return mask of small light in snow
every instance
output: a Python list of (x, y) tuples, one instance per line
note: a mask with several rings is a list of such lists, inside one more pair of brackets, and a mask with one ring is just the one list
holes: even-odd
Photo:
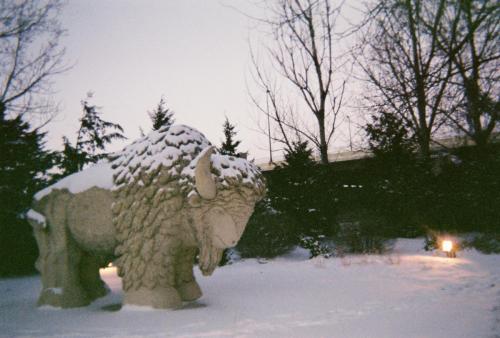
[(112, 262), (105, 267), (104, 267), (99, 270), (101, 276), (112, 276), (117, 274), (117, 267), (113, 265), (112, 266)]
[(454, 246), (452, 241), (450, 240), (443, 240), (442, 243), (442, 250), (447, 253), (447, 257), (453, 258), (456, 257), (456, 254)]

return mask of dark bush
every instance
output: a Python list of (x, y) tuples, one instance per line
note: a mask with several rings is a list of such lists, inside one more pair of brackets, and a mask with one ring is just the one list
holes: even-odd
[(305, 236), (300, 239), (300, 246), (310, 251), (310, 258), (320, 256), (328, 258), (334, 255), (334, 246), (331, 240), (322, 235), (315, 236)]
[[(500, 146), (491, 147), (487, 153), (481, 153), (472, 147), (460, 148), (449, 152), (434, 153), (430, 161), (424, 161), (403, 152), (394, 157), (389, 154), (360, 160), (332, 163), (327, 166), (315, 164), (312, 160), (306, 146), (298, 145), (293, 157), (289, 157), (290, 163), (267, 173), (268, 198), (257, 207), (238, 248), (243, 257), (272, 257), (284, 253), (295, 245), (299, 245), (310, 250), (312, 256), (351, 253), (380, 253), (385, 251), (393, 238), (422, 236), (430, 231), (441, 233), (460, 233), (474, 231), (489, 234), (484, 237), (478, 237), (472, 245), (485, 252), (495, 252), (500, 231)], [(429, 242), (429, 249), (434, 244)]]
[(463, 243), (463, 247), (469, 247), (474, 248), (479, 251), (488, 254), (500, 254), (500, 233), (487, 233), (485, 234), (479, 234), (468, 240)]
[(267, 198), (257, 204), (254, 213), (250, 219), (244, 232), (236, 248), (242, 258), (253, 258), (257, 257), (268, 258), (272, 258), (281, 255), (288, 251), (297, 244), (298, 240), (296, 234), (294, 222), (286, 215), (280, 213), (272, 208), (268, 198)]
[(281, 215), (288, 218), (289, 231), (293, 231), (296, 238), (307, 236), (313, 237), (321, 235), (328, 236), (332, 234), (336, 211), (336, 185), (332, 170), (327, 166), (316, 163), (312, 157), (312, 152), (307, 146), (307, 142), (296, 142), (293, 149), (289, 149), (285, 155), (285, 163), (268, 175), (268, 194), (270, 206)]
[(370, 211), (364, 210), (357, 210), (356, 214), (347, 213), (339, 217), (339, 221), (336, 233), (333, 238), (336, 248), (335, 250), (336, 254), (341, 256), (347, 253), (375, 253), (380, 254), (385, 252), (388, 248), (389, 243), (388, 239), (394, 237), (390, 235), (393, 232), (390, 226), (388, 226), (384, 219)]
[(8, 226), (5, 226), (0, 237), (0, 276), (17, 276), (37, 273), (36, 272), (35, 267), (35, 262), (38, 255), (37, 246), (32, 231), (31, 227), (26, 220), (20, 219), (10, 219)]

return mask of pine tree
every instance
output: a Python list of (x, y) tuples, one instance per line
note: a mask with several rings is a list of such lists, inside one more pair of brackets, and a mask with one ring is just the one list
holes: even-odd
[(335, 220), (336, 212), (335, 199), (338, 194), (329, 167), (316, 162), (313, 156), (313, 151), (309, 146), (307, 141), (298, 140), (292, 143), (290, 148), (286, 149), (284, 155), (285, 159), (284, 164), (278, 167), (277, 172), (268, 182), (268, 194), (272, 207), (282, 215), (286, 215), (290, 223), (290, 231), (294, 232), (299, 244), (311, 250), (312, 255), (325, 253), (319, 240), (320, 236), (331, 236), (332, 225)]
[(31, 227), (23, 217), (29, 208), (34, 193), (42, 188), (46, 182), (45, 173), (52, 164), (52, 154), (44, 150), (44, 140), (45, 134), (36, 129), (32, 131), (29, 123), (25, 122), (20, 115), (11, 119), (7, 119), (5, 106), (0, 102), (0, 227), (0, 275), (18, 274), (32, 272), (37, 253)]
[(82, 170), (85, 165), (89, 163), (95, 163), (108, 155), (104, 151), (107, 145), (116, 139), (121, 140), (125, 139), (123, 132), (123, 128), (118, 124), (105, 121), (100, 117), (101, 113), (98, 111), (99, 107), (90, 104), (89, 101), (93, 94), (89, 93), (86, 100), (82, 100), (83, 115), (80, 121), (80, 125), (75, 146), (72, 145), (66, 137), (63, 137), (64, 149), (60, 155), (59, 165), (63, 172), (61, 176), (66, 176), (75, 172)]
[(364, 128), (368, 138), (369, 147), (376, 157), (382, 157), (385, 159), (394, 159), (398, 161), (409, 156), (415, 150), (415, 143), (410, 134), (409, 129), (404, 121), (400, 119), (397, 115), (382, 111), (372, 117), (372, 123), (368, 123)]
[(306, 173), (309, 174), (308, 170), (316, 166), (316, 164), (313, 158), (312, 149), (308, 145), (308, 141), (300, 141), (292, 142), (292, 148), (286, 150), (284, 155), (285, 163), (283, 167), (291, 170), (298, 171), (302, 171), (306, 170)]
[(59, 166), (64, 169), (62, 175), (54, 177), (57, 179), (78, 171), (87, 163), (86, 158), (86, 154), (83, 152), (79, 152), (77, 148), (72, 146), (71, 143), (67, 137), (63, 136), (63, 140), (64, 150), (60, 153)]
[(222, 154), (234, 156), (238, 156), (238, 154), (236, 148), (240, 145), (241, 141), (234, 141), (233, 138), (237, 134), (235, 130), (235, 126), (230, 123), (227, 117), (223, 125), (223, 134), (224, 132), (225, 139), (222, 143), (222, 145), (219, 149), (220, 153)]
[(372, 122), (367, 124), (364, 129), (368, 137), (368, 145), (373, 154), (374, 158), (368, 162), (368, 169), (371, 175), (370, 184), (365, 187), (365, 192), (370, 188), (371, 209), (378, 210), (381, 217), (386, 220), (388, 225), (383, 231), (414, 231), (415, 226), (410, 223), (422, 214), (418, 209), (420, 205), (429, 203), (432, 189), (431, 177), (429, 163), (426, 158), (419, 158), (416, 151), (418, 147), (415, 137), (405, 121), (400, 116), (383, 110), (372, 116)]
[(169, 127), (174, 124), (175, 120), (173, 117), (174, 112), (166, 107), (166, 103), (164, 97), (162, 97), (156, 108), (151, 112), (148, 113), (151, 119), (153, 125), (152, 128), (154, 130), (158, 130), (163, 127)]
[(312, 156), (312, 149), (309, 148), (307, 141), (300, 141), (292, 142), (292, 148), (285, 151), (285, 162), (282, 166), (282, 175), (278, 197), (275, 201), (279, 210), (284, 210), (300, 223), (299, 227), (302, 231), (312, 225), (308, 223), (309, 215), (308, 210), (319, 209), (315, 204), (316, 196), (319, 192), (317, 188), (318, 165), (314, 160)]

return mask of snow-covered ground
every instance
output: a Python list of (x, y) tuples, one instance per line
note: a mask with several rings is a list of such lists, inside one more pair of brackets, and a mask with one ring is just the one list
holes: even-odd
[(197, 277), (205, 295), (201, 299), (177, 311), (153, 310), (148, 308), (121, 306), (121, 284), (113, 269), (103, 270), (102, 275), (112, 290), (111, 294), (84, 308), (72, 309), (36, 308), (35, 304), (40, 287), (39, 277), (32, 277), (0, 280), (0, 336), (49, 337), (343, 337), (427, 337), (500, 337), (500, 255), (484, 255), (472, 250), (459, 252), (457, 258), (449, 259), (437, 253), (427, 253), (421, 250), (422, 240), (399, 240), (391, 254), (379, 256), (350, 256), (339, 258), (306, 260), (300, 249), (287, 256), (266, 262), (247, 260), (217, 269), (212, 277), (204, 278), (197, 271)]

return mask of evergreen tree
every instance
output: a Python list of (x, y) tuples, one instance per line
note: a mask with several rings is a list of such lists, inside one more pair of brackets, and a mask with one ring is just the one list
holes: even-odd
[(63, 137), (64, 149), (60, 155), (59, 165), (63, 172), (61, 176), (66, 176), (75, 172), (82, 170), (85, 164), (94, 163), (108, 155), (104, 151), (106, 146), (114, 140), (117, 139), (121, 140), (126, 138), (123, 134), (123, 128), (118, 124), (105, 121), (100, 117), (101, 113), (98, 111), (99, 107), (90, 104), (89, 101), (93, 94), (89, 93), (86, 100), (82, 100), (83, 111), (83, 115), (80, 121), (80, 125), (75, 146), (72, 145), (66, 137)]
[(318, 173), (318, 167), (312, 156), (312, 149), (309, 148), (307, 141), (300, 141), (292, 142), (292, 148), (285, 150), (285, 162), (282, 166), (282, 182), (280, 182), (276, 201), (276, 208), (285, 212), (298, 222), (297, 226), (300, 233), (305, 233), (313, 225), (309, 223), (311, 214), (307, 210), (319, 210), (315, 203), (316, 198), (315, 194), (319, 193), (316, 189), (316, 181)]
[(369, 185), (363, 191), (372, 190), (367, 196), (371, 203), (371, 208), (378, 212), (388, 226), (385, 230), (403, 236), (413, 235), (416, 226), (412, 222), (416, 214), (424, 214), (417, 209), (429, 201), (429, 192), (432, 185), (428, 180), (431, 176), (429, 170), (429, 161), (425, 158), (417, 156), (418, 145), (410, 127), (404, 122), (400, 116), (384, 111), (380, 111), (372, 117), (372, 122), (366, 125), (364, 129), (368, 137), (369, 148), (375, 156), (369, 163), (369, 169), (372, 177)]
[(236, 148), (240, 145), (241, 141), (234, 141), (234, 136), (236, 136), (235, 126), (230, 123), (227, 117), (223, 125), (223, 131), (225, 138), (226, 139), (222, 142), (222, 146), (219, 149), (220, 153), (222, 154), (234, 156), (238, 156), (238, 154), (236, 150)]
[(162, 97), (156, 108), (151, 112), (148, 113), (151, 119), (153, 125), (152, 128), (154, 130), (158, 130), (163, 127), (169, 127), (174, 124), (175, 120), (173, 117), (174, 112), (166, 107), (166, 103), (164, 97)]
[(79, 171), (87, 163), (86, 158), (86, 153), (78, 151), (78, 149), (72, 146), (71, 143), (67, 137), (63, 136), (63, 141), (64, 149), (60, 154), (59, 165), (63, 170), (62, 175), (58, 176), (56, 174), (55, 179), (57, 179)]
[(311, 250), (312, 255), (324, 254), (319, 238), (331, 235), (336, 214), (335, 198), (339, 195), (327, 166), (316, 162), (313, 156), (313, 150), (309, 147), (308, 142), (299, 140), (291, 144), (291, 148), (285, 150), (285, 163), (278, 168), (275, 174), (268, 179), (268, 194), (273, 208), (288, 219), (288, 227), (293, 234), (297, 245), (301, 245)]
[(305, 170), (304, 174), (310, 174), (310, 172), (306, 172), (317, 165), (313, 158), (312, 151), (308, 146), (308, 141), (298, 141), (292, 142), (292, 148), (286, 150), (284, 155), (285, 161), (283, 167), (294, 171), (298, 171), (302, 172)]
[(410, 134), (409, 128), (402, 119), (396, 115), (382, 111), (379, 114), (372, 116), (372, 123), (368, 123), (364, 128), (368, 138), (369, 147), (376, 157), (384, 158), (384, 160), (393, 160), (396, 162), (406, 159), (413, 153), (416, 147), (413, 139)]
[(292, 143), (292, 148), (285, 150), (285, 163), (266, 175), (267, 189), (266, 197), (256, 204), (254, 212), (249, 220), (244, 234), (236, 247), (242, 258), (249, 257), (264, 257), (271, 258), (284, 253), (300, 243), (300, 239), (306, 231), (309, 216), (308, 209), (313, 208), (309, 197), (312, 190), (309, 186), (316, 171), (317, 165), (312, 157), (312, 151), (308, 146), (307, 142), (298, 141)]
[(31, 227), (23, 217), (29, 208), (34, 193), (42, 188), (46, 182), (44, 174), (52, 164), (52, 154), (44, 150), (44, 140), (45, 134), (36, 129), (32, 131), (29, 123), (23, 121), (20, 115), (11, 119), (7, 119), (5, 106), (0, 102), (0, 227), (0, 275), (20, 274), (34, 271), (34, 263), (37, 253)]

